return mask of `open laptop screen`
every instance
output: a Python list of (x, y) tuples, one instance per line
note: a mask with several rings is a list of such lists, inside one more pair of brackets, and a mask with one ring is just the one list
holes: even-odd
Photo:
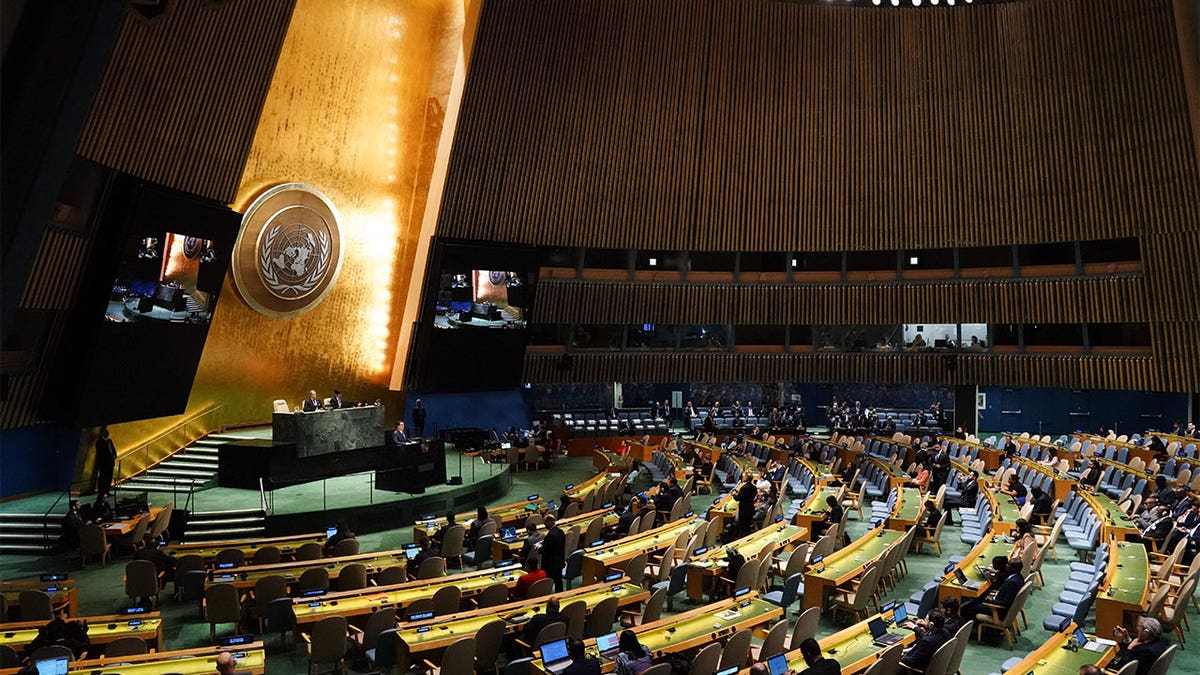
[(548, 664), (564, 660), (568, 658), (567, 641), (565, 639), (547, 643), (540, 648), (540, 652), (543, 663)]

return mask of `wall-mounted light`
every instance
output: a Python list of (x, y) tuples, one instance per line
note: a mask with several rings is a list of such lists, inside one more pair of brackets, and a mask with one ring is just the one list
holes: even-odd
[(911, 256), (909, 259), (909, 264), (912, 265), (918, 265), (920, 259), (916, 256)]
[(657, 265), (657, 258), (653, 257), (649, 258), (649, 264), (652, 268), (653, 267)]

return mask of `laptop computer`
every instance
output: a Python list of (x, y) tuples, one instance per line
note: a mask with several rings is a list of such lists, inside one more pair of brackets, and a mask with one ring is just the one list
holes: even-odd
[(600, 655), (605, 658), (612, 660), (619, 651), (619, 637), (618, 633), (611, 633), (597, 638), (596, 644)]
[(55, 658), (38, 660), (34, 662), (38, 675), (67, 675), (69, 661), (68, 657), (59, 657)]
[(769, 675), (784, 675), (788, 672), (789, 668), (787, 660), (786, 653), (779, 653), (768, 658), (766, 663)]
[(983, 586), (983, 582), (968, 580), (961, 568), (957, 568), (953, 571), (956, 581), (960, 585), (973, 590), (977, 590)]
[(735, 675), (740, 671), (740, 666), (731, 666), (716, 672), (715, 675)]
[(877, 646), (889, 646), (903, 639), (903, 635), (887, 632), (887, 624), (882, 618), (876, 617), (868, 621), (868, 627), (871, 633), (873, 639), (873, 643)]
[(560, 673), (572, 664), (572, 660), (569, 655), (567, 647), (567, 639), (563, 639), (546, 643), (539, 649), (540, 657), (543, 662), (543, 668), (546, 672), (553, 673)]
[(331, 538), (336, 535), (337, 531), (337, 526), (331, 526), (326, 528), (326, 539)]
[(517, 540), (516, 526), (506, 526), (500, 530), (500, 540), (506, 543), (511, 543)]
[(894, 609), (892, 621), (894, 625), (906, 628), (912, 628), (913, 626), (909, 619), (908, 611), (906, 605), (899, 603)]

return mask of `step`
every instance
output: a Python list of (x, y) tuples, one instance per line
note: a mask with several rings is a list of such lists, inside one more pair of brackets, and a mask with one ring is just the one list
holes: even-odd
[(48, 526), (52, 529), (59, 529), (61, 526), (60, 519), (56, 518), (52, 521), (33, 520), (27, 521), (10, 521), (6, 520), (0, 521), (0, 536), (9, 533), (21, 533), (29, 531), (35, 531), (40, 532), (44, 527)]
[(215, 433), (207, 435), (206, 440), (234, 441), (253, 440), (260, 437), (244, 435), (221, 433)]
[(189, 529), (197, 529), (195, 528), (207, 529), (223, 527), (242, 526), (260, 525), (264, 523), (264, 518), (257, 516), (252, 517), (239, 517), (219, 519), (211, 519), (197, 520), (194, 518), (189, 519)]
[(263, 535), (266, 533), (265, 526), (260, 528), (237, 529), (208, 530), (199, 532), (195, 532), (189, 527), (185, 540), (189, 543), (201, 543), (207, 541), (220, 541), (234, 539), (242, 539), (252, 537), (258, 535)]
[(214, 476), (214, 471), (179, 468), (172, 465), (160, 465), (151, 469), (141, 477), (159, 478), (194, 479), (200, 483)]
[(212, 472), (217, 470), (218, 466), (216, 462), (199, 461), (191, 458), (182, 458), (178, 459), (172, 459), (159, 464), (156, 468), (168, 467), (172, 469), (182, 469), (207, 472)]
[(21, 554), (30, 555), (42, 555), (48, 552), (48, 547), (40, 543), (35, 544), (31, 543), (5, 543), (0, 549), (0, 554), (11, 555)]
[(0, 541), (5, 548), (11, 543), (42, 543), (48, 536), (51, 541), (56, 541), (61, 534), (61, 528), (53, 528), (46, 533), (41, 531), (15, 534), (7, 533), (0, 534)]
[(260, 508), (254, 508), (250, 509), (237, 509), (210, 511), (197, 511), (192, 514), (193, 519), (197, 518), (202, 519), (211, 517), (216, 518), (229, 517), (234, 515), (241, 516), (252, 515), (261, 517), (265, 517), (265, 512)]
[[(135, 479), (119, 485), (116, 489), (126, 492), (154, 492), (184, 494), (190, 492), (192, 488), (189, 484), (181, 483), (174, 486), (169, 484), (164, 485), (156, 483), (139, 483)], [(197, 483), (197, 487), (201, 484)]]

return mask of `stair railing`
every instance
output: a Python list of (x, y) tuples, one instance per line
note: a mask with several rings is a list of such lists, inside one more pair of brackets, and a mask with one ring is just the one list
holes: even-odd
[[(264, 479), (260, 476), (258, 480), (260, 499), (260, 508), (264, 514), (264, 516), (268, 514), (268, 505), (264, 483)], [(273, 499), (271, 506), (273, 511)]]
[(55, 511), (64, 496), (69, 496), (70, 490), (68, 489), (60, 494), (56, 500), (47, 510), (43, 515), (43, 550), (48, 552), (51, 548), (51, 538), (49, 520), (51, 513)]
[(193, 442), (213, 432), (222, 431), (221, 418), (222, 404), (217, 404), (187, 417), (129, 451), (119, 455), (114, 479), (115, 484), (145, 472)]

